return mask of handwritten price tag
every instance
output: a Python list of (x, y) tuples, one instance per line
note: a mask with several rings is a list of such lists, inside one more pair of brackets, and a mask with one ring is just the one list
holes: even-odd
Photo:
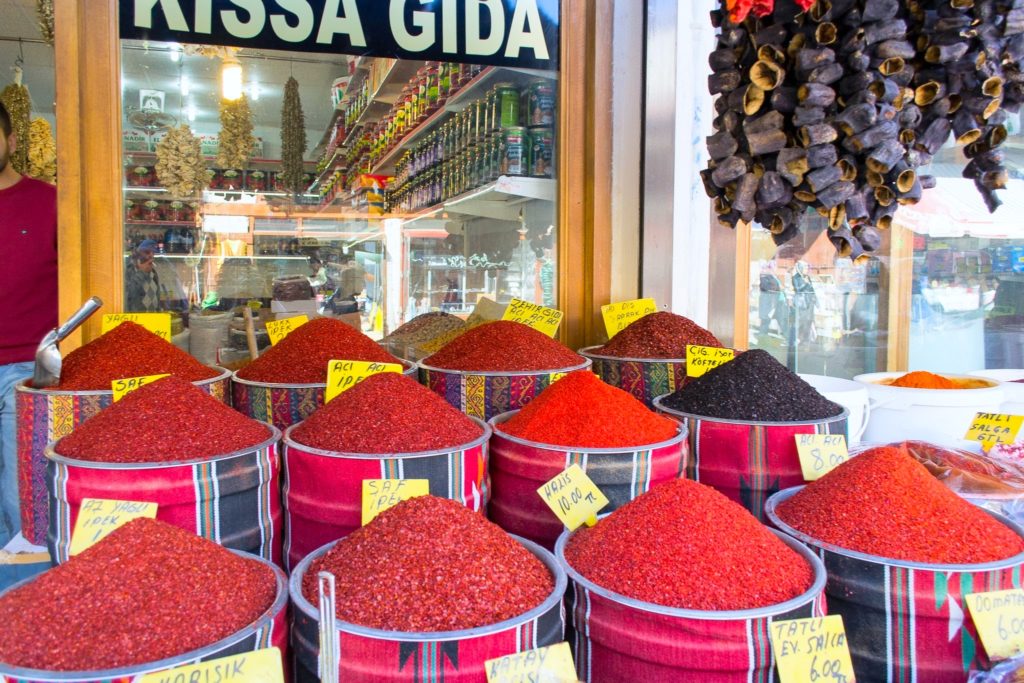
[(975, 416), (965, 437), (966, 440), (980, 442), (986, 450), (993, 445), (1001, 443), (1013, 443), (1020, 432), (1024, 416), (978, 412)]
[(732, 349), (694, 345), (686, 345), (686, 360), (687, 376), (692, 377), (700, 377), (710, 370), (734, 359), (735, 353)]
[(132, 520), (143, 517), (152, 519), (156, 517), (158, 507), (156, 503), (86, 498), (82, 501), (73, 531), (69, 555), (76, 555), (87, 549), (120, 527)]
[(266, 326), (271, 345), (275, 345), (292, 331), (304, 324), (309, 320), (307, 315), (300, 315), (273, 321), (267, 321)]
[(608, 500), (577, 463), (568, 468), (538, 489), (538, 494), (571, 532), (586, 522), (589, 527), (596, 523), (596, 514), (608, 504)]
[(795, 437), (798, 454), (805, 481), (814, 481), (830, 471), (850, 458), (845, 435), (819, 434), (797, 434)]
[(578, 680), (569, 644), (563, 641), (557, 644), (485, 661), (485, 669), (488, 683), (555, 683), (574, 682)]
[(1024, 590), (1020, 589), (1006, 590), (971, 594), (966, 596), (966, 602), (986, 652), (991, 659), (996, 660), (1013, 657), (1024, 652)]
[(229, 681), (236, 683), (284, 683), (281, 652), (277, 647), (271, 647), (191, 665), (184, 666), (160, 672), (146, 674), (135, 679), (135, 683), (163, 683)]
[(602, 314), (608, 336), (612, 338), (630, 324), (649, 314), (658, 311), (654, 298), (645, 298), (634, 300), (608, 304), (601, 307)]
[(429, 479), (384, 479), (380, 480), (362, 480), (362, 525), (366, 525), (382, 512), (408, 499), (429, 494)]
[(823, 617), (778, 621), (770, 625), (769, 636), (781, 683), (853, 683), (855, 677), (841, 615), (830, 615)]
[(124, 322), (129, 321), (136, 323), (167, 341), (171, 341), (171, 317), (169, 313), (116, 313), (118, 314), (103, 314), (101, 330), (102, 334), (108, 332)]
[(331, 360), (328, 365), (328, 376), (326, 389), (325, 402), (329, 402), (340, 394), (354, 386), (368, 377), (379, 373), (390, 372), (403, 373), (402, 365), (394, 363), (388, 363), (340, 360)]
[(501, 320), (510, 320), (524, 324), (554, 338), (564, 313), (555, 309), (517, 299), (513, 299), (508, 305)]
[(111, 383), (113, 395), (113, 401), (116, 402), (132, 391), (169, 375), (165, 374), (161, 374), (146, 376), (119, 379), (115, 380)]

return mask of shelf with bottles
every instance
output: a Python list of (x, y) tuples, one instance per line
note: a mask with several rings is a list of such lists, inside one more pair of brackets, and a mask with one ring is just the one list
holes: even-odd
[(536, 200), (554, 202), (557, 190), (556, 180), (548, 178), (538, 178), (515, 176), (500, 176), (498, 179), (450, 198), (414, 212), (403, 223), (408, 225), (420, 220), (432, 218), (443, 212), (489, 219), (513, 221), (518, 220), (523, 203)]

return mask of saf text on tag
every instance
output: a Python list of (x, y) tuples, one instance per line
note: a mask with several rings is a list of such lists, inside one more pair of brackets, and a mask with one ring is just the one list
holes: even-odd
[(816, 480), (850, 458), (846, 442), (846, 437), (842, 434), (794, 434), (803, 476), (805, 481), (812, 481)]
[(390, 372), (402, 373), (404, 369), (402, 365), (395, 363), (388, 363), (345, 360), (330, 360), (328, 366), (328, 374), (325, 398), (325, 402), (329, 402), (340, 394), (354, 386), (368, 377), (379, 373)]
[(103, 314), (101, 332), (105, 334), (127, 320), (136, 323), (167, 341), (171, 341), (171, 313), (117, 313), (113, 314)]
[(429, 479), (389, 479), (369, 480), (362, 480), (362, 525), (366, 525), (382, 512), (405, 500), (412, 498), (429, 494)]
[(554, 338), (564, 313), (555, 309), (517, 299), (512, 299), (502, 316), (502, 320), (510, 320), (524, 324)]
[(687, 377), (700, 377), (708, 371), (734, 359), (735, 353), (732, 349), (694, 345), (686, 345), (686, 361)]
[(156, 503), (87, 498), (83, 498), (81, 503), (73, 531), (68, 555), (74, 556), (87, 549), (121, 526), (137, 518), (144, 517), (152, 519), (156, 517), (158, 507)]
[(769, 633), (770, 643), (781, 683), (806, 683), (810, 681), (821, 683), (852, 683), (855, 679), (845, 629), (840, 615), (777, 621), (770, 624)]
[(546, 503), (569, 530), (573, 531), (586, 522), (589, 527), (596, 523), (596, 514), (608, 504), (608, 500), (577, 463), (568, 468), (538, 489), (538, 493)]
[(122, 399), (125, 395), (145, 385), (165, 377), (169, 376), (169, 373), (137, 377), (117, 379), (111, 383), (114, 403)]
[(609, 340), (630, 324), (649, 314), (658, 311), (654, 298), (645, 298), (608, 304), (601, 307), (602, 315)]
[(272, 346), (275, 345), (291, 332), (305, 323), (309, 320), (307, 315), (304, 314), (292, 317), (266, 322), (266, 328)]

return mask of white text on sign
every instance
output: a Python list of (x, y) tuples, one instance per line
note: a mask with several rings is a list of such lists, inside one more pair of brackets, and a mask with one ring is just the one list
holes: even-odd
[(632, 323), (649, 314), (658, 311), (654, 298), (646, 298), (608, 304), (601, 307), (603, 317), (608, 337), (612, 338)]
[(331, 360), (328, 365), (328, 375), (325, 398), (325, 402), (329, 402), (340, 394), (372, 375), (389, 372), (402, 373), (404, 368), (399, 364), (375, 362), (343, 360)]
[(362, 480), (362, 525), (366, 525), (379, 514), (405, 500), (412, 498), (429, 494), (429, 479), (381, 479), (379, 480)]
[(554, 645), (518, 653), (485, 661), (485, 669), (488, 683), (554, 683), (575, 682), (577, 678), (571, 651), (568, 642), (562, 642)]
[(805, 481), (812, 481), (816, 480), (850, 458), (844, 434), (796, 434), (795, 439), (803, 475)]
[(513, 299), (508, 305), (502, 317), (503, 320), (510, 320), (524, 324), (554, 338), (564, 313), (558, 310), (518, 299)]
[(295, 329), (308, 322), (308, 316), (304, 314), (287, 318), (266, 322), (266, 328), (271, 345), (275, 345)]
[(999, 443), (1013, 443), (1019, 434), (1024, 423), (1024, 416), (1004, 414), (977, 412), (964, 439), (971, 441), (980, 442), (985, 449)]
[(686, 345), (686, 360), (687, 376), (692, 377), (699, 377), (712, 369), (734, 359), (735, 353), (732, 349), (694, 345)]
[(993, 660), (1000, 660), (1016, 656), (1024, 652), (1024, 590), (1020, 589), (1005, 590), (971, 594), (965, 597), (970, 613), (988, 656)]
[(844, 626), (840, 615), (824, 616), (773, 622), (770, 626), (769, 633), (771, 647), (775, 660), (781, 683), (852, 683), (855, 678)]
[(112, 382), (113, 401), (117, 402), (127, 394), (145, 385), (153, 382), (159, 379), (169, 376), (167, 373), (155, 375), (117, 379)]
[(102, 319), (101, 332), (105, 334), (122, 323), (130, 321), (139, 325), (167, 341), (171, 341), (171, 317), (169, 313), (119, 313), (115, 314), (104, 314)]
[(596, 514), (608, 504), (608, 500), (577, 463), (568, 468), (538, 489), (538, 493), (546, 503), (571, 532), (583, 524), (593, 525), (596, 521)]
[(73, 556), (85, 550), (128, 522), (141, 517), (156, 518), (157, 503), (86, 498), (81, 503), (73, 531), (69, 554)]
[(136, 679), (137, 683), (284, 683), (282, 657), (279, 648), (271, 647), (191, 665), (179, 667), (161, 672), (146, 674)]

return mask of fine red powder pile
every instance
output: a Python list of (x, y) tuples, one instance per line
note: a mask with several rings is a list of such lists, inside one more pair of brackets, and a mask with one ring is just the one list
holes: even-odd
[(482, 324), (467, 331), (427, 358), (424, 362), (431, 366), (444, 369), (468, 371), (536, 371), (561, 369), (580, 365), (584, 359), (547, 335), (517, 322), (501, 320)]
[(686, 359), (686, 345), (696, 345), (718, 347), (723, 346), (712, 333), (685, 317), (666, 311), (660, 311), (647, 315), (632, 323), (616, 335), (605, 345), (594, 352), (600, 355), (627, 358), (649, 358)]
[(390, 454), (444, 449), (465, 444), (481, 437), (484, 431), (475, 423), (435, 393), (399, 373), (381, 373), (367, 378), (321, 407), (292, 431), (291, 437), (299, 443), (319, 449), (353, 453)]
[(65, 391), (110, 390), (112, 381), (119, 379), (170, 373), (191, 382), (212, 378), (219, 374), (216, 370), (204, 365), (172, 344), (134, 322), (124, 322), (63, 358), (60, 382), (53, 389)]
[(633, 447), (661, 442), (673, 438), (680, 431), (677, 423), (650, 410), (641, 402), (625, 391), (606, 384), (589, 371), (579, 370), (568, 374), (545, 389), (513, 417), (498, 426), (499, 431), (525, 440), (567, 447), (598, 448)]
[(914, 458), (895, 447), (872, 448), (849, 460), (806, 487), (777, 508), (777, 513), (784, 522), (807, 535), (847, 549), (888, 558), (924, 563), (969, 564), (1001, 560), (1024, 551), (1024, 540), (1012, 530), (948, 489)]
[(55, 450), (61, 455), (86, 461), (127, 463), (181, 461), (226, 454), (254, 446), (268, 439), (271, 433), (267, 425), (243, 415), (184, 380), (171, 376), (140, 387), (78, 426), (71, 434), (59, 440)]
[(690, 480), (680, 479), (660, 484), (609, 515), (590, 528), (582, 527), (570, 539), (565, 550), (566, 561), (578, 572), (596, 584), (630, 598), (671, 607), (704, 610), (734, 610), (756, 608), (784, 602), (806, 592), (814, 582), (811, 566), (739, 505), (709, 487)]
[(272, 606), (276, 592), (275, 574), (265, 565), (239, 556), (201, 537), (160, 521), (142, 518), (129, 522), (92, 547), (0, 598), (0, 662), (18, 667), (58, 671), (95, 671), (156, 661), (207, 646), (250, 625)]
[(332, 360), (353, 360), (375, 362), (397, 363), (401, 362), (364, 334), (339, 320), (331, 318), (317, 318), (300, 326), (275, 345), (265, 350), (259, 358), (237, 372), (237, 376), (248, 381), (267, 383), (301, 384), (326, 383), (328, 363)]
[(523, 614), (542, 603), (554, 590), (554, 581), (546, 565), (496, 525), (454, 501), (429, 495), (406, 500), (378, 515), (375, 519), (340, 541), (332, 550), (312, 563), (303, 578), (303, 595), (314, 605), (318, 604), (317, 573), (324, 570), (335, 574), (338, 618), (347, 622), (378, 629), (411, 632), (430, 632), (459, 630), (488, 625)]

